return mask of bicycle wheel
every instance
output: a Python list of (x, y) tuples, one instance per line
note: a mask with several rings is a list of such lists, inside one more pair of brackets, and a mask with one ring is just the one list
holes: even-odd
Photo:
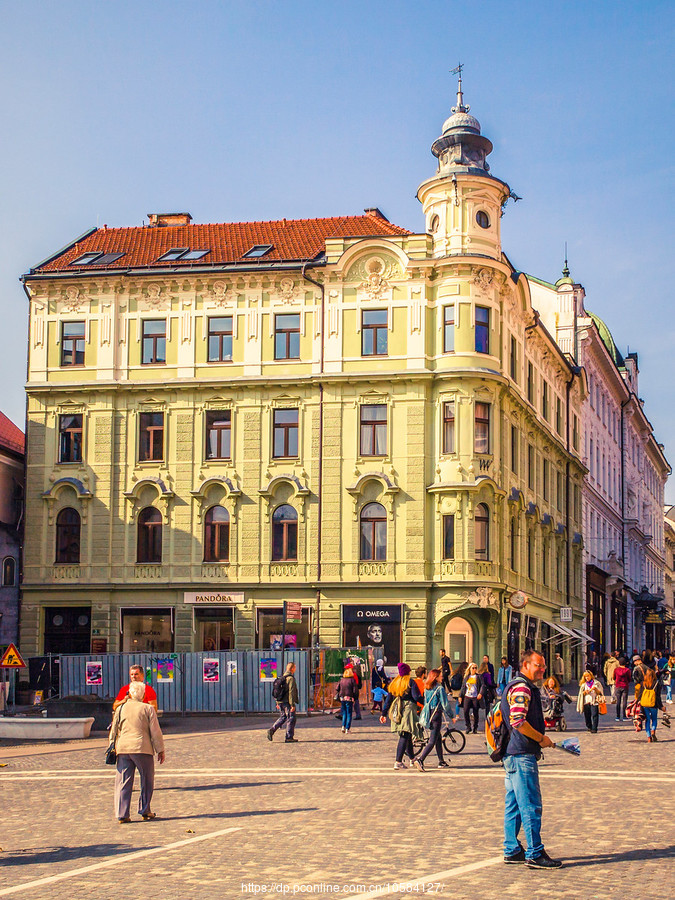
[(447, 729), (443, 736), (443, 745), (446, 751), (451, 754), (459, 753), (464, 749), (466, 741), (464, 733), (456, 729)]

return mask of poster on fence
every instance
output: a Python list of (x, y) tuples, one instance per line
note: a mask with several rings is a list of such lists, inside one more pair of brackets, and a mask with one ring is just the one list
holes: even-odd
[(157, 682), (168, 682), (173, 683), (174, 679), (175, 661), (170, 658), (157, 659)]
[(227, 676), (236, 676), (238, 672), (237, 661), (235, 660), (227, 660)]
[(220, 662), (218, 658), (203, 658), (203, 683), (219, 683), (220, 679), (220, 673), (219, 666)]
[(86, 661), (85, 680), (86, 685), (103, 685), (102, 662), (98, 661)]
[(260, 660), (259, 672), (260, 672), (260, 681), (274, 681), (277, 676), (277, 662), (275, 658), (264, 658)]

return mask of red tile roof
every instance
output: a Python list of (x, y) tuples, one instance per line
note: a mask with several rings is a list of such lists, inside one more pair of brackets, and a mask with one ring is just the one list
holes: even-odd
[[(86, 252), (125, 253), (120, 259), (103, 266), (104, 269), (124, 269), (136, 267), (187, 267), (195, 265), (256, 264), (256, 260), (242, 258), (253, 246), (271, 244), (273, 249), (258, 261), (262, 269), (267, 262), (300, 261), (315, 258), (325, 247), (325, 241), (330, 238), (408, 235), (409, 231), (375, 215), (368, 215), (259, 222), (201, 224), (161, 227), (104, 228), (96, 230), (60, 254), (31, 270), (31, 274), (68, 271), (79, 272), (97, 270), (97, 265), (76, 266), (70, 264)], [(169, 249), (182, 247), (194, 250), (207, 249), (211, 251), (199, 261), (157, 262)]]
[(23, 454), (25, 449), (25, 439), (24, 434), (7, 416), (0, 412), (0, 446), (18, 453)]

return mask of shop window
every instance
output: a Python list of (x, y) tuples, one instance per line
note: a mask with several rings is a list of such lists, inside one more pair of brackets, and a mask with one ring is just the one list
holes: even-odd
[(233, 316), (227, 316), (225, 317), (213, 317), (208, 319), (208, 361), (232, 361), (233, 324)]
[(360, 456), (385, 456), (387, 444), (387, 405), (377, 405), (365, 404), (360, 406)]
[(10, 557), (6, 557), (3, 561), (2, 570), (2, 586), (14, 586), (16, 581), (16, 562), (14, 558)]
[(64, 508), (58, 514), (56, 520), (56, 544), (55, 563), (78, 564), (80, 560), (80, 542), (81, 522), (79, 513), (73, 508)]
[(144, 320), (142, 323), (142, 352), (141, 363), (144, 365), (157, 364), (162, 364), (166, 362), (166, 320)]
[(230, 608), (208, 608), (200, 607), (195, 610), (195, 622), (197, 629), (197, 648), (206, 652), (215, 652), (232, 650), (235, 646), (234, 619), (234, 610)]
[(452, 454), (455, 450), (455, 405), (454, 401), (448, 401), (443, 404), (443, 431), (442, 452), (445, 454)]
[(486, 454), (490, 453), (490, 404), (477, 402), (475, 405), (474, 446), (475, 452), (481, 454)]
[[(283, 607), (257, 610), (258, 624), (257, 645), (258, 649), (271, 650), (281, 650), (282, 646), (283, 624)], [(286, 623), (285, 646), (287, 650), (293, 650), (301, 648), (309, 648), (311, 644), (311, 617), (310, 610), (302, 609), (302, 623)]]
[(160, 511), (153, 507), (146, 507), (140, 511), (138, 518), (137, 557), (137, 563), (162, 563), (162, 519)]
[(224, 410), (220, 411), (207, 411), (206, 416), (206, 459), (229, 459), (231, 455), (231, 410)]
[(489, 343), (490, 311), (488, 307), (476, 306), (475, 311), (475, 351), (478, 353), (488, 354), (490, 351)]
[(274, 409), (273, 414), (273, 458), (298, 458), (298, 444), (299, 416), (298, 409)]
[(228, 511), (220, 506), (213, 506), (205, 513), (204, 562), (225, 562), (229, 560), (229, 537), (230, 519)]
[(455, 556), (455, 519), (454, 515), (445, 515), (442, 517), (443, 525), (443, 560), (454, 560)]
[(173, 617), (171, 608), (135, 608), (122, 611), (122, 652), (130, 653), (134, 652), (159, 653), (172, 652), (174, 648), (173, 631)]
[(362, 356), (386, 356), (388, 352), (388, 315), (387, 310), (363, 310), (362, 315)]
[(275, 316), (275, 360), (300, 359), (300, 314), (281, 314)]
[(163, 445), (164, 423), (164, 414), (160, 412), (140, 413), (139, 418), (139, 461), (145, 461), (162, 460), (164, 451)]
[(44, 654), (61, 654), (88, 653), (90, 649), (91, 623), (91, 607), (69, 606), (62, 607), (46, 607), (44, 611)]
[(482, 503), (477, 505), (474, 519), (475, 523), (475, 558), (479, 560), (490, 560), (490, 514), (487, 505)]
[(297, 561), (297, 544), (298, 518), (296, 510), (290, 505), (286, 504), (278, 507), (274, 510), (272, 517), (272, 561)]
[(85, 360), (85, 322), (63, 322), (61, 328), (61, 366), (84, 366)]
[(59, 416), (59, 462), (63, 463), (82, 462), (82, 449), (83, 417), (81, 413), (74, 415), (63, 415)]
[(450, 353), (455, 351), (455, 305), (451, 304), (443, 307), (443, 313), (444, 317), (443, 326), (443, 353)]
[(385, 508), (380, 503), (370, 503), (363, 507), (360, 517), (360, 559), (364, 561), (386, 560), (387, 529)]

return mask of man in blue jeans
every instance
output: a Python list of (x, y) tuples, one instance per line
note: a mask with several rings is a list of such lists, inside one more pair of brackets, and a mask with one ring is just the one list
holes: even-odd
[[(501, 701), (502, 719), (508, 730), (508, 743), (503, 762), (505, 772), (504, 863), (523, 863), (529, 867), (541, 869), (559, 868), (563, 863), (548, 856), (541, 839), (542, 800), (538, 772), (538, 763), (542, 748), (554, 746), (546, 733), (540, 693), (537, 685), (542, 683), (546, 665), (544, 657), (534, 650), (526, 650), (521, 657), (520, 673), (504, 690)], [(524, 829), (528, 850), (521, 845), (518, 837), (522, 825)]]

